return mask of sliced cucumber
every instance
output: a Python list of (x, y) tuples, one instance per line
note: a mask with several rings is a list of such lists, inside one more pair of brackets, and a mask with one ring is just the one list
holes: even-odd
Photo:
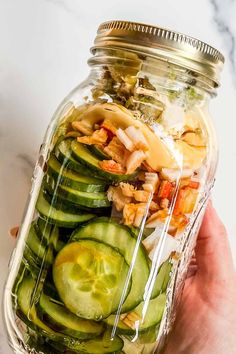
[(60, 163), (54, 155), (51, 156), (48, 162), (48, 169), (47, 173), (51, 176), (56, 179), (56, 181), (63, 185), (82, 191), (87, 192), (98, 192), (103, 191), (107, 188), (104, 180), (98, 179), (88, 176), (86, 176), (68, 169), (65, 165)]
[(124, 345), (122, 353), (129, 354), (145, 354), (156, 353), (157, 345), (157, 343), (150, 343), (146, 344), (140, 343), (139, 339), (132, 342), (129, 340), (125, 339), (124, 341)]
[(36, 282), (30, 276), (25, 278), (24, 279), (18, 289), (17, 298), (19, 309), (16, 314), (22, 319), (29, 328), (31, 328), (45, 337), (45, 342), (50, 345), (54, 348), (62, 352), (67, 350), (69, 353), (69, 350), (75, 351), (76, 354), (82, 353), (91, 354), (98, 354), (119, 352), (123, 346), (123, 341), (118, 337), (116, 337), (112, 340), (104, 334), (102, 337), (98, 337), (93, 339), (82, 341), (65, 335), (57, 332), (53, 330), (38, 318), (37, 313), (35, 309), (35, 305), (31, 304), (32, 298), (33, 293), (36, 286)]
[(23, 315), (21, 318), (25, 321), (29, 327), (35, 329), (35, 326), (39, 327), (39, 328), (47, 333), (49, 337), (53, 338), (52, 339), (56, 337), (56, 333), (49, 327), (44, 324), (37, 316), (37, 315), (34, 304), (31, 304), (32, 298), (33, 293), (36, 286), (36, 280), (34, 280), (30, 276), (25, 278), (24, 279), (18, 289), (17, 298), (18, 304), (20, 311)]
[(40, 264), (41, 263), (43, 259), (45, 263), (52, 263), (53, 259), (53, 253), (51, 248), (40, 240), (36, 231), (36, 228), (34, 223), (33, 223), (30, 228), (28, 236), (26, 242), (31, 251), (36, 255), (36, 264), (37, 262), (37, 258), (41, 259), (40, 260)]
[(161, 293), (166, 292), (167, 287), (170, 279), (170, 275), (172, 267), (172, 264), (169, 259), (164, 262), (163, 262), (158, 271), (158, 273), (153, 288), (151, 297), (152, 299), (156, 297)]
[(60, 297), (68, 309), (79, 317), (96, 320), (97, 321), (107, 317), (113, 312), (117, 310), (123, 290), (128, 270), (128, 266), (121, 254), (111, 247), (103, 243), (90, 240), (81, 240), (78, 242), (74, 242), (67, 245), (58, 253), (53, 266), (53, 278)]
[[(23, 259), (24, 260), (22, 260), (25, 266), (31, 273), (34, 278), (36, 277), (37, 278), (40, 272), (40, 270), (42, 263), (42, 259), (36, 256), (33, 252), (28, 246), (26, 243), (24, 250)], [(51, 263), (46, 263), (49, 264)], [(52, 259), (52, 256), (51, 257)]]
[[(131, 234), (127, 228), (108, 218), (97, 218), (78, 229), (72, 234), (71, 240), (74, 241), (87, 238), (104, 242), (118, 250), (124, 257), (129, 266), (131, 264), (136, 244), (136, 239)], [(140, 245), (132, 273), (132, 283), (131, 290), (127, 298), (122, 307), (122, 312), (127, 312), (137, 306), (142, 301), (145, 288), (149, 273), (149, 267), (145, 252), (142, 245)]]
[(61, 353), (76, 354), (85, 354), (83, 353), (90, 354), (120, 354), (124, 344), (123, 340), (117, 336), (111, 338), (110, 332), (106, 331), (102, 336), (79, 343), (77, 342), (75, 343), (67, 341), (66, 347), (61, 346), (58, 342), (49, 341), (49, 344), (54, 348), (61, 351)]
[(86, 166), (93, 171), (98, 175), (112, 181), (124, 181), (131, 180), (135, 179), (136, 173), (130, 175), (124, 174), (115, 174), (104, 170), (99, 167), (99, 161), (100, 161), (97, 157), (92, 154), (86, 146), (74, 140), (71, 144), (72, 156), (78, 161), (85, 166)]
[(61, 301), (59, 297), (58, 293), (54, 285), (51, 272), (49, 272), (47, 278), (45, 280), (43, 288), (43, 293), (51, 298), (52, 298), (57, 301)]
[(23, 256), (23, 258), (16, 276), (13, 287), (12, 288), (12, 294), (17, 295), (18, 290), (19, 286), (24, 278), (25, 276), (26, 278), (29, 273), (29, 269), (30, 270), (28, 265), (26, 259), (25, 260)]
[(60, 351), (50, 346), (46, 343), (45, 339), (39, 338), (35, 339), (30, 336), (28, 340), (27, 341), (27, 345), (30, 349), (30, 352), (34, 353), (53, 354), (62, 354), (62, 351)]
[(62, 305), (50, 297), (43, 293), (42, 292), (39, 302), (40, 312), (42, 315), (42, 319), (49, 327), (70, 336), (80, 339), (86, 339), (94, 337), (100, 335), (103, 330), (103, 324), (79, 318), (68, 310)]
[(38, 228), (39, 232), (41, 235), (41, 239), (47, 242), (45, 243), (47, 244), (49, 243), (53, 245), (55, 251), (57, 252), (64, 246), (64, 242), (63, 242), (60, 240), (59, 239), (59, 228), (56, 226), (46, 222), (46, 221), (41, 218), (38, 218), (37, 223)]
[(44, 187), (47, 192), (44, 196), (45, 196), (46, 200), (51, 204), (57, 209), (74, 214), (74, 213), (78, 213), (83, 212), (95, 214), (110, 215), (111, 211), (111, 207), (93, 208), (88, 207), (77, 204), (74, 203), (58, 195), (58, 193), (54, 192), (51, 186), (51, 177), (49, 181), (49, 179), (47, 179), (48, 183), (44, 183)]
[(94, 155), (100, 160), (110, 159), (110, 156), (105, 153), (99, 146), (95, 145), (91, 145), (90, 144), (89, 149), (93, 154)]
[(46, 246), (44, 247), (48, 247), (49, 244), (53, 246), (54, 250), (57, 250), (58, 248), (58, 244), (60, 243), (59, 238), (59, 229), (58, 227), (47, 222), (41, 218), (39, 217), (36, 222), (35, 225), (36, 230), (41, 243), (42, 244)]
[[(164, 292), (154, 299), (149, 301), (147, 311), (143, 319), (143, 312), (144, 304), (143, 302), (131, 312), (127, 314), (127, 315), (123, 320), (119, 320), (117, 327), (117, 332), (121, 334), (131, 335), (137, 332), (142, 332), (147, 330), (152, 327), (157, 325), (161, 321), (165, 307), (166, 303), (166, 295)], [(105, 323), (110, 327), (114, 326), (116, 316), (112, 315), (105, 319)], [(126, 324), (128, 322), (129, 326)]]
[(73, 203), (84, 206), (92, 208), (110, 207), (110, 203), (107, 197), (106, 193), (101, 192), (95, 193), (84, 192), (76, 190), (66, 186), (59, 185), (57, 188), (57, 193), (62, 197), (68, 200)]
[(60, 226), (64, 227), (73, 228), (77, 226), (82, 222), (86, 221), (94, 217), (94, 215), (89, 213), (82, 213), (84, 212), (79, 213), (75, 211), (75, 213), (64, 212), (64, 211), (56, 209), (53, 205), (53, 200), (51, 206), (50, 204), (46, 199), (44, 195), (46, 193), (42, 191), (41, 190), (37, 201), (36, 208), (43, 219), (50, 223)]
[(80, 164), (77, 160), (72, 157), (71, 144), (71, 142), (75, 139), (71, 139), (67, 138), (69, 139), (64, 139), (57, 144), (54, 151), (55, 155), (57, 158), (63, 165), (66, 164), (67, 168), (68, 168), (77, 172), (82, 173), (88, 176), (90, 172), (87, 173), (84, 165)]

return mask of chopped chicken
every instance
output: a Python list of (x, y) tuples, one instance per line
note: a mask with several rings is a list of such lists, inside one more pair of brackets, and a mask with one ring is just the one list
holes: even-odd
[(134, 186), (128, 183), (121, 182), (120, 185), (119, 185), (122, 191), (123, 195), (129, 197), (133, 197), (135, 192), (136, 192)]
[(184, 215), (177, 215), (179, 216), (172, 215), (172, 216), (169, 228), (169, 233), (177, 235), (179, 233), (184, 229), (188, 222), (188, 218)]
[(134, 172), (142, 163), (146, 158), (146, 154), (141, 150), (137, 150), (133, 152), (132, 152), (130, 156), (127, 158), (126, 163), (127, 173), (130, 174)]
[(125, 174), (125, 170), (122, 165), (118, 163), (113, 160), (102, 160), (104, 161), (99, 161), (99, 163), (98, 163), (102, 170), (106, 171), (117, 174)]
[(150, 194), (150, 192), (145, 190), (137, 190), (135, 191), (134, 191), (133, 195), (135, 200), (139, 202), (148, 202)]
[(131, 203), (130, 204), (126, 204), (124, 207), (123, 212), (124, 224), (127, 225), (133, 225), (135, 219), (136, 213), (136, 205), (138, 204)]
[(93, 131), (91, 128), (90, 124), (87, 122), (85, 121), (87, 120), (84, 120), (80, 121), (75, 121), (71, 123), (74, 130), (78, 130), (80, 132), (85, 135), (92, 135)]
[(140, 150), (147, 151), (149, 150), (149, 146), (141, 130), (140, 129), (133, 126), (129, 126), (129, 127), (125, 129), (125, 132), (128, 136), (134, 145), (136, 150), (137, 149)]
[(106, 130), (102, 128), (103, 129), (96, 130), (93, 132), (91, 136), (89, 136), (77, 137), (77, 141), (81, 143), (87, 144), (89, 145), (94, 144), (98, 145), (102, 145), (107, 142), (108, 136), (108, 135)]
[(144, 206), (138, 206), (135, 217), (134, 221), (133, 226), (138, 227), (140, 226), (144, 216), (145, 215), (146, 205)]
[(151, 215), (148, 219), (146, 223), (146, 227), (151, 228), (155, 228), (161, 222), (165, 222), (165, 220), (168, 214), (168, 211), (166, 209), (162, 209), (160, 210), (159, 210), (155, 213)]
[(121, 164), (124, 162), (125, 147), (124, 146), (119, 140), (117, 137), (113, 137), (113, 138), (108, 145), (104, 148), (104, 152), (109, 155), (112, 159)]
[(117, 129), (110, 119), (106, 118), (101, 125), (101, 127), (113, 133), (113, 135), (116, 135)]
[(144, 216), (147, 205), (146, 203), (137, 203), (139, 204), (129, 203), (131, 204), (126, 204), (123, 210), (124, 223), (127, 225), (133, 225), (137, 227), (140, 226), (143, 216)]
[[(163, 224), (164, 224), (168, 215), (168, 210), (166, 209), (161, 209), (156, 212), (149, 217), (145, 225), (145, 227), (150, 228), (154, 228), (158, 227)], [(179, 232), (185, 227), (188, 222), (188, 218), (184, 215), (177, 215), (179, 216), (172, 215), (170, 222), (169, 229), (168, 227), (168, 232), (173, 235)]]
[(116, 133), (117, 136), (120, 141), (129, 151), (133, 151), (134, 149), (134, 145), (132, 141), (123, 130), (119, 128)]
[(131, 202), (131, 198), (126, 196), (124, 196), (120, 187), (116, 187), (110, 186), (107, 192), (107, 194), (108, 200), (113, 202), (117, 210), (118, 211), (122, 211), (125, 206), (125, 205), (130, 203)]
[(160, 207), (156, 202), (152, 201), (151, 201), (149, 209), (152, 211), (157, 211), (161, 208)]
[(164, 198), (160, 200), (160, 206), (163, 210), (164, 209), (168, 208), (170, 203), (169, 199), (165, 198)]

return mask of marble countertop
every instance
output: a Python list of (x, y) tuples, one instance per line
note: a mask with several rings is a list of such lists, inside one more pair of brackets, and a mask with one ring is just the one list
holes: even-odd
[[(218, 93), (218, 97), (212, 101), (211, 109), (218, 134), (220, 149), (220, 158), (213, 198), (216, 207), (228, 230), (234, 256), (236, 261), (236, 225), (235, 210), (236, 190), (235, 186), (236, 176), (236, 141), (235, 137), (236, 125), (235, 111), (236, 93), (236, 0), (201, 0), (195, 1), (181, 0), (177, 1), (103, 0), (97, 2), (93, 0), (82, 1), (78, 0), (41, 0), (37, 1), (27, 0), (16, 1), (12, 0), (0, 0), (0, 7), (0, 175), (0, 243), (0, 268), (2, 272), (0, 279), (0, 301), (5, 277), (7, 273), (8, 261), (15, 242), (7, 236), (10, 226), (20, 223), (29, 190), (31, 174), (43, 134), (53, 112), (63, 97), (79, 82), (86, 77), (88, 70), (86, 62), (90, 55), (89, 50), (96, 32), (97, 26), (103, 21), (111, 19), (123, 19), (155, 24), (183, 32), (208, 42), (222, 51), (227, 59), (222, 77), (222, 85)], [(0, 354), (11, 354), (7, 346), (2, 322), (0, 318)]]

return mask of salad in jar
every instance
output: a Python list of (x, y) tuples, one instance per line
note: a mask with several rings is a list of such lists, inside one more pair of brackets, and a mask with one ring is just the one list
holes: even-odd
[(26, 352), (61, 354), (154, 353), (161, 335), (166, 329), (166, 322), (172, 308), (179, 267), (188, 242), (194, 242), (195, 219), (203, 205), (207, 180), (210, 172), (209, 163), (213, 153), (209, 141), (209, 127), (204, 114), (205, 96), (199, 88), (189, 84), (176, 85), (177, 80), (172, 67), (163, 77), (160, 73), (154, 78), (145, 71), (143, 62), (137, 54), (126, 52), (122, 59), (132, 61), (132, 66), (107, 64), (101, 68), (99, 76), (88, 86), (88, 94), (77, 104), (75, 91), (57, 118), (58, 124), (53, 132), (48, 155), (43, 167), (43, 174), (32, 220), (25, 235), (21, 262), (11, 291), (11, 295), (20, 345)]

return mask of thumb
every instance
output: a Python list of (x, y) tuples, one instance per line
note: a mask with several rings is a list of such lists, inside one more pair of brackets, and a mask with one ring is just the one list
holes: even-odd
[(198, 274), (210, 280), (224, 280), (228, 278), (232, 274), (231, 270), (234, 271), (234, 266), (231, 252), (226, 230), (223, 224), (219, 218), (213, 206), (211, 200), (207, 207), (201, 228), (200, 229), (197, 241), (196, 250), (196, 257), (198, 269)]

